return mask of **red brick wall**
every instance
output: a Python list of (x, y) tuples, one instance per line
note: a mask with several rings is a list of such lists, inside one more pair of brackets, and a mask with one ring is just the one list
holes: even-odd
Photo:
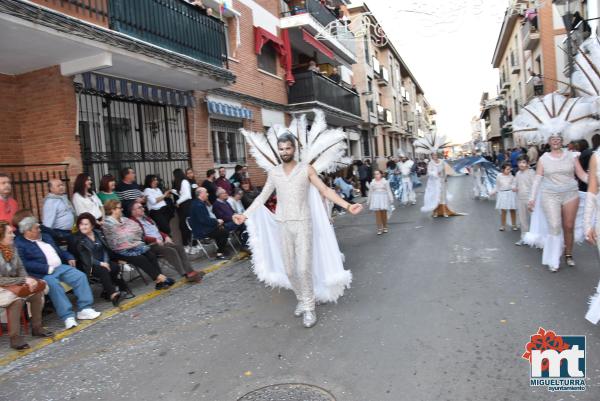
[[(54, 0), (30, 0), (33, 2), (76, 18), (84, 20), (88, 22), (108, 28), (109, 24), (108, 17), (104, 17), (95, 12), (90, 15), (89, 10), (73, 5), (66, 1)], [(96, 0), (98, 1), (91, 2), (94, 7), (107, 13), (107, 0)]]
[(554, 40), (553, 14), (553, 7), (549, 6), (545, 7), (540, 7), (539, 10), (540, 38), (542, 50), (542, 56), (543, 76), (550, 79), (544, 79), (544, 93), (550, 93), (556, 91), (557, 87), (556, 78), (557, 80), (556, 63), (556, 48)]
[[(228, 28), (230, 48), (230, 56), (236, 59), (229, 61), (229, 68), (237, 77), (237, 82), (233, 85), (229, 86), (227, 89), (282, 104), (287, 104), (287, 93), (286, 84), (284, 78), (284, 72), (278, 62), (277, 77), (262, 72), (258, 70), (257, 56), (255, 52), (254, 27), (253, 28), (252, 10), (238, 1), (234, 1), (234, 8), (242, 14), (240, 18), (240, 32), (241, 44), (236, 52), (235, 45), (236, 24), (233, 18), (228, 21)], [(263, 0), (263, 6), (277, 16), (278, 3), (274, 1)]]
[(0, 136), (2, 139), (2, 143), (0, 147), (0, 164), (13, 164), (22, 163), (22, 154), (21, 139), (18, 127), (17, 102), (16, 103), (17, 83), (15, 77), (0, 74)]
[[(55, 66), (13, 77), (3, 77), (0, 81), (0, 105), (3, 111), (0, 121), (0, 132), (8, 132), (9, 145), (0, 147), (0, 154), (3, 162), (26, 164), (49, 163), (70, 163), (70, 176), (78, 174), (82, 170), (79, 143), (76, 137), (76, 99), (72, 79), (61, 75), (58, 66)], [(9, 110), (8, 117), (3, 110)], [(7, 122), (5, 118), (12, 120)]]

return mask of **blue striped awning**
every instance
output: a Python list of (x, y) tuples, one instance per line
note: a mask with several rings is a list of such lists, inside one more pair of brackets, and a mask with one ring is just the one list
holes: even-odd
[(230, 117), (245, 119), (252, 119), (252, 111), (246, 108), (234, 106), (228, 104), (207, 100), (208, 109), (209, 113), (214, 114), (218, 114)]
[(92, 90), (125, 98), (130, 99), (149, 101), (167, 105), (183, 107), (194, 107), (196, 103), (192, 91), (183, 91), (167, 88), (152, 85), (94, 73), (88, 72), (82, 74), (83, 87), (87, 90)]

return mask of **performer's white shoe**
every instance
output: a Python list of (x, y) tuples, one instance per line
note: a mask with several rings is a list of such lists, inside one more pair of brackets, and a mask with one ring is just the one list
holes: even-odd
[(297, 317), (302, 317), (304, 312), (303, 308), (300, 302), (299, 301), (294, 311), (294, 316)]
[(314, 326), (317, 322), (317, 318), (316, 311), (312, 310), (314, 311), (305, 311), (303, 317), (303, 326), (306, 328), (310, 328)]

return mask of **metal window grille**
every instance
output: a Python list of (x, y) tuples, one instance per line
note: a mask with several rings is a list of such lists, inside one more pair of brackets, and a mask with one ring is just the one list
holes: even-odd
[(215, 163), (220, 164), (246, 164), (245, 139), (239, 131), (243, 126), (241, 122), (211, 119), (211, 132), (213, 148), (213, 152)]
[(147, 174), (157, 174), (165, 186), (170, 186), (172, 181), (172, 171), (177, 168), (185, 169), (190, 166), (190, 156), (188, 144), (187, 119), (185, 108), (124, 99), (102, 93), (97, 93), (80, 89), (77, 95), (79, 119), (78, 124), (84, 170), (89, 174), (97, 186), (103, 174), (111, 174), (119, 179), (119, 171), (126, 166), (136, 170), (138, 183), (142, 183)]

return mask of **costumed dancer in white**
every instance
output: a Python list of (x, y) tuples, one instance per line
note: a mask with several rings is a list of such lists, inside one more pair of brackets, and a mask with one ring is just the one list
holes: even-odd
[(471, 174), (473, 178), (473, 191), (475, 199), (487, 199), (488, 195), (487, 186), (485, 185), (486, 173), (484, 169), (478, 164), (474, 164), (470, 169)]
[(520, 246), (524, 244), (523, 239), (526, 234), (529, 230), (530, 214), (528, 207), (529, 198), (531, 193), (531, 190), (535, 176), (535, 171), (530, 168), (530, 164), (528, 156), (524, 154), (518, 157), (518, 171), (515, 177), (515, 184), (517, 195), (517, 211), (521, 233), (521, 239), (514, 244)]
[(435, 134), (427, 134), (424, 138), (420, 138), (414, 142), (415, 152), (422, 154), (430, 155), (431, 159), (428, 163), (427, 168), (427, 184), (424, 196), (424, 203), (421, 209), (423, 213), (433, 212), (433, 218), (440, 216), (447, 217), (461, 215), (450, 210), (447, 205), (448, 194), (447, 191), (447, 174), (453, 174), (453, 170), (445, 161), (441, 160), (438, 153), (442, 148), (447, 146), (448, 144), (443, 136), (439, 136)]
[(374, 170), (374, 179), (369, 184), (369, 190), (367, 202), (370, 210), (375, 212), (377, 228), (377, 235), (381, 235), (383, 233), (388, 233), (388, 211), (391, 211), (393, 207), (394, 197), (389, 182), (383, 177), (383, 173), (379, 170)]
[(502, 172), (497, 176), (496, 185), (492, 193), (492, 195), (496, 194), (496, 209), (501, 211), (501, 225), (499, 229), (501, 231), (505, 231), (507, 212), (508, 210), (510, 214), (512, 226), (512, 230), (515, 231), (518, 229), (516, 223), (516, 216), (517, 200), (515, 182), (515, 178), (511, 172), (511, 162), (505, 162), (502, 166)]
[(587, 174), (581, 167), (575, 154), (562, 149), (564, 136), (569, 141), (593, 131), (600, 125), (593, 117), (592, 103), (581, 101), (581, 98), (568, 98), (556, 93), (551, 93), (542, 98), (536, 98), (524, 107), (513, 123), (513, 132), (525, 136), (528, 142), (539, 143), (549, 142), (551, 151), (539, 158), (536, 168), (536, 173), (528, 203), (529, 210), (533, 212), (530, 230), (523, 239), (525, 243), (543, 248), (542, 264), (547, 266), (552, 273), (558, 271), (563, 250), (567, 265), (576, 266), (572, 255), (575, 219), (579, 202), (578, 188), (575, 175), (587, 183)]
[[(259, 164), (268, 171), (267, 181), (261, 193), (243, 214), (233, 215), (234, 223), (241, 224), (247, 221), (255, 273), (270, 286), (293, 289), (298, 302), (293, 315), (303, 318), (303, 325), (308, 328), (316, 325), (317, 317), (315, 309), (316, 301), (324, 302), (335, 301), (351, 283), (351, 273), (343, 269), (342, 256), (325, 208), (321, 196), (354, 214), (358, 214), (363, 206), (345, 201), (319, 179), (317, 172), (332, 171), (345, 152), (345, 134), (341, 129), (327, 130), (324, 116), (321, 111), (315, 110), (315, 117), (310, 132), (307, 132), (305, 115), (293, 120), (289, 128), (276, 127), (263, 134), (242, 131), (251, 146), (251, 151)], [(275, 217), (263, 205), (275, 189), (278, 196)], [(297, 153), (299, 161), (294, 159)]]
[[(597, 219), (598, 203), (600, 199), (598, 196), (600, 177), (599, 160), (599, 151), (596, 151), (590, 160), (589, 169), (588, 191), (585, 199), (584, 222), (585, 239), (592, 244), (597, 246), (600, 253), (600, 243), (598, 239), (600, 235), (600, 219)], [(600, 281), (597, 287), (597, 291), (595, 295), (591, 297), (588, 311), (585, 318), (592, 323), (597, 324), (600, 320)]]
[(409, 202), (412, 206), (416, 204), (416, 194), (413, 188), (413, 178), (411, 174), (414, 165), (414, 161), (409, 159), (405, 155), (401, 155), (401, 160), (398, 164), (401, 176), (400, 186), (402, 187), (401, 192), (401, 197), (400, 201), (403, 205), (407, 205)]

